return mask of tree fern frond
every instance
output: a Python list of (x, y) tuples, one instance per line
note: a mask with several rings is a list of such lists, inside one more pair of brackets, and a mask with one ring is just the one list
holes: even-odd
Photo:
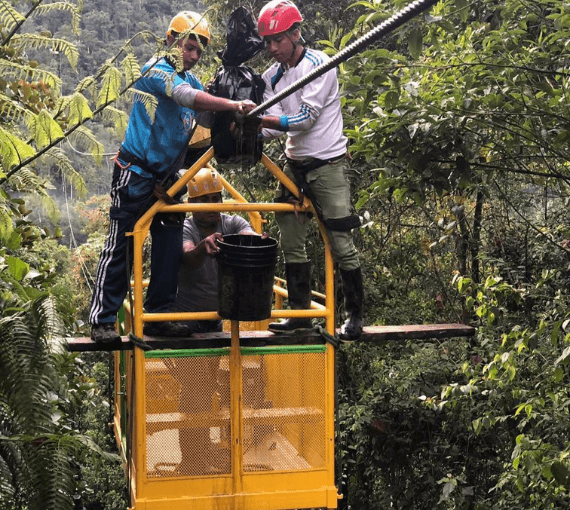
[(141, 75), (141, 70), (138, 61), (136, 57), (133, 53), (128, 53), (122, 61), (121, 66), (125, 74), (127, 84), (134, 83)]
[[(22, 471), (24, 470), (18, 445), (11, 441), (3, 440), (0, 436), (0, 501), (13, 501), (18, 490), (23, 481)], [(0, 419), (4, 418), (1, 423), (9, 423), (9, 418), (0, 412)]]
[(84, 126), (79, 126), (73, 133), (69, 135), (70, 140), (77, 142), (86, 147), (91, 153), (97, 164), (101, 164), (104, 151), (104, 146), (98, 141), (93, 133), (88, 129)]
[(102, 116), (105, 121), (109, 121), (114, 123), (115, 130), (121, 139), (124, 135), (128, 124), (129, 117), (125, 111), (118, 109), (111, 106), (107, 106), (102, 112)]
[(175, 45), (171, 47), (171, 48), (164, 52), (164, 56), (173, 63), (176, 70), (176, 72), (182, 72), (184, 69), (183, 54), (181, 48)]
[(46, 193), (45, 186), (45, 180), (36, 173), (25, 166), (22, 171), (10, 178), (10, 183), (12, 188), (20, 192), (27, 193), (36, 193), (41, 195)]
[(42, 81), (45, 83), (58, 94), (61, 87), (61, 79), (53, 73), (41, 68), (34, 68), (11, 61), (0, 59), (0, 74), (4, 79), (11, 78), (15, 80), (36, 81)]
[[(46, 435), (41, 445), (35, 447), (39, 458), (33, 461), (33, 486), (36, 490), (35, 498), (29, 510), (70, 510), (74, 509), (72, 496), (75, 488), (74, 479), (75, 472), (69, 459), (78, 457), (82, 449), (96, 450), (95, 444), (86, 436), (70, 432), (65, 434), (54, 434)], [(54, 467), (53, 471), (44, 469), (46, 465)], [(117, 457), (106, 456), (107, 459), (117, 461)]]
[(16, 123), (20, 122), (25, 116), (30, 114), (30, 111), (25, 108), (20, 104), (15, 101), (11, 98), (5, 95), (0, 93), (0, 115), (8, 118)]
[(71, 95), (67, 96), (61, 96), (57, 98), (56, 103), (52, 111), (52, 115), (55, 117), (58, 117), (66, 111), (68, 110), (72, 97)]
[(0, 239), (9, 239), (14, 229), (13, 227), (12, 216), (10, 211), (4, 204), (0, 206)]
[(79, 53), (76, 45), (63, 39), (47, 37), (43, 35), (34, 33), (22, 34), (14, 35), (10, 45), (22, 51), (30, 49), (39, 49), (46, 48), (56, 52), (63, 53), (74, 70), (76, 69)]
[(60, 126), (50, 115), (46, 110), (42, 110), (35, 116), (27, 120), (27, 124), (31, 134), (36, 144), (40, 148), (49, 145), (53, 142), (64, 137), (64, 133)]
[(148, 76), (152, 78), (158, 78), (163, 81), (166, 87), (166, 95), (170, 96), (172, 93), (174, 78), (172, 74), (156, 68), (152, 68), (148, 73), (147, 77)]
[(134, 99), (141, 102), (145, 107), (146, 111), (150, 118), (153, 123), (154, 121), (154, 117), (158, 102), (155, 96), (151, 94), (138, 90), (134, 90)]
[(86, 97), (82, 94), (78, 92), (74, 92), (70, 97), (67, 104), (68, 110), (68, 114), (67, 118), (70, 125), (74, 125), (79, 123), (83, 123), (85, 120), (93, 117), (93, 113), (89, 106), (89, 103)]
[(122, 74), (119, 69), (110, 65), (104, 73), (102, 86), (98, 96), (97, 105), (98, 107), (102, 105), (113, 101), (120, 97), (122, 80)]
[(89, 90), (93, 98), (95, 95), (96, 80), (93, 76), (89, 76), (82, 79), (77, 86), (74, 92), (79, 93), (84, 93), (84, 91)]
[(52, 2), (54, 3), (45, 4), (45, 3), (38, 6), (34, 13), (34, 16), (43, 15), (55, 11), (66, 11), (70, 13), (72, 17), (71, 22), (72, 29), (75, 34), (79, 34), (80, 30), (80, 14), (82, 9), (78, 8), (76, 5), (66, 2)]
[(53, 147), (42, 156), (41, 161), (45, 160), (49, 161), (51, 165), (55, 165), (72, 185), (82, 198), (87, 195), (87, 189), (83, 178), (75, 169), (65, 153), (60, 147)]
[(40, 198), (40, 204), (43, 211), (54, 223), (58, 221), (60, 212), (56, 202), (53, 199), (48, 190), (55, 189), (51, 184), (28, 167), (24, 167), (17, 173), (10, 177), (10, 182), (13, 188), (21, 192), (33, 194)]
[(13, 29), (18, 23), (25, 21), (24, 17), (9, 4), (11, 3), (4, 0), (0, 0), (0, 25), (4, 25), (8, 32)]
[(143, 30), (136, 34), (136, 38), (142, 38), (143, 41), (148, 44), (152, 43), (157, 46), (157, 51), (161, 51), (164, 46), (164, 37), (159, 37), (153, 32), (149, 30)]
[(11, 133), (0, 127), (0, 163), (3, 170), (8, 171), (13, 167), (16, 166), (26, 159), (34, 155), (35, 151), (32, 147)]
[(64, 333), (64, 327), (57, 311), (57, 304), (55, 298), (51, 295), (47, 293), (39, 299), (35, 299), (32, 303), (31, 310), (31, 318), (34, 324), (38, 329), (38, 334), (44, 338), (49, 352), (54, 353), (61, 353), (62, 343), (54, 340), (62, 337)]

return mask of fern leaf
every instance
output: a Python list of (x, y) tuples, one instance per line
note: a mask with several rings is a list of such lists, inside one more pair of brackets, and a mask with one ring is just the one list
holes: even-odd
[(97, 107), (113, 101), (120, 97), (122, 78), (122, 73), (115, 66), (109, 66), (104, 74), (102, 87), (100, 91), (97, 103)]
[(181, 48), (177, 46), (172, 46), (169, 50), (165, 52), (165, 56), (173, 63), (177, 73), (182, 72), (184, 69), (183, 54)]
[(28, 127), (37, 146), (41, 148), (46, 146), (59, 139), (63, 138), (64, 134), (60, 126), (49, 114), (46, 110), (42, 110), (39, 114), (35, 116), (28, 121)]
[(51, 183), (40, 176), (27, 166), (21, 169), (9, 179), (13, 188), (19, 191), (33, 194), (41, 200), (40, 204), (44, 213), (55, 223), (58, 219), (60, 214), (58, 206), (50, 194), (50, 190), (56, 189)]
[(47, 4), (42, 4), (36, 8), (34, 12), (34, 16), (43, 15), (55, 11), (66, 11), (70, 13), (72, 18), (71, 21), (71, 25), (74, 33), (79, 35), (80, 29), (80, 14), (83, 7), (79, 8), (75, 5), (67, 2), (55, 2)]
[(11, 78), (15, 80), (36, 81), (43, 81), (58, 94), (61, 87), (61, 79), (56, 75), (46, 70), (38, 68), (33, 68), (27, 65), (22, 65), (16, 62), (0, 59), (0, 74), (4, 79)]
[(167, 88), (166, 92), (170, 95), (175, 75), (175, 72), (171, 73), (165, 71), (157, 68), (153, 66), (148, 72), (147, 76), (155, 79), (159, 79), (163, 81)]
[(129, 118), (126, 112), (118, 109), (111, 106), (109, 106), (102, 111), (102, 116), (104, 121), (113, 122), (116, 131), (120, 138), (123, 138), (127, 127)]
[(64, 333), (64, 327), (57, 311), (57, 304), (54, 296), (50, 294), (45, 293), (41, 299), (34, 299), (32, 303), (31, 313), (34, 323), (41, 333), (45, 340), (47, 349), (51, 354), (61, 352), (59, 349), (62, 345), (60, 341), (53, 340), (62, 337)]
[(0, 238), (5, 239), (3, 240), (9, 239), (13, 231), (13, 226), (11, 213), (6, 206), (2, 205), (0, 208)]
[(75, 169), (65, 153), (61, 148), (53, 147), (42, 156), (41, 161), (45, 160), (56, 166), (62, 174), (72, 185), (77, 192), (83, 197), (87, 195), (87, 190), (85, 182), (83, 178)]
[(76, 92), (72, 94), (72, 95), (68, 104), (69, 111), (68, 118), (68, 122), (72, 125), (76, 124), (81, 123), (85, 120), (93, 117), (93, 113), (89, 106), (87, 98), (81, 93)]
[[(36, 449), (36, 456), (26, 459), (31, 465), (31, 479), (33, 490), (30, 503), (29, 510), (73, 510), (74, 478), (75, 473), (69, 460), (74, 456), (74, 449), (69, 447), (63, 436), (48, 437)], [(45, 466), (51, 466), (47, 471)]]
[(91, 96), (94, 97), (95, 95), (96, 79), (92, 76), (88, 76), (80, 81), (76, 88), (74, 92), (79, 93), (84, 93), (84, 91), (90, 91)]
[(174, 73), (172, 74), (166, 72), (158, 69), (153, 68), (149, 71), (148, 76), (160, 79), (164, 82), (165, 86), (165, 92), (167, 96), (171, 96), (173, 88), (174, 78)]
[(12, 188), (25, 193), (31, 193), (39, 195), (48, 195), (48, 190), (56, 189), (50, 183), (40, 176), (33, 170), (26, 166), (17, 173), (10, 177), (10, 183)]
[(32, 113), (20, 104), (15, 101), (10, 97), (0, 93), (0, 116), (8, 118), (15, 123), (19, 123), (21, 121), (26, 117)]
[(0, 25), (3, 25), (6, 30), (9, 31), (13, 29), (18, 23), (25, 21), (25, 18), (17, 11), (11, 6), (10, 2), (4, 0), (0, 0)]
[(49, 37), (39, 34), (31, 33), (27, 33), (22, 35), (14, 35), (11, 42), (11, 46), (21, 51), (25, 51), (31, 49), (37, 50), (38, 49), (46, 48), (52, 51), (64, 54), (73, 69), (76, 69), (79, 53), (76, 45), (63, 39)]
[(84, 126), (79, 126), (73, 133), (69, 135), (70, 140), (78, 143), (86, 147), (90, 150), (91, 154), (94, 158), (97, 164), (101, 164), (104, 151), (104, 146), (98, 141), (93, 133), (88, 129)]
[[(23, 161), (35, 154), (35, 150), (29, 145), (11, 133), (0, 127), (0, 164), (5, 171), (8, 171), (15, 166), (19, 165)], [(2, 177), (6, 176), (1, 171)]]
[(124, 59), (122, 60), (121, 65), (125, 74), (127, 84), (134, 83), (141, 75), (141, 70), (136, 57), (133, 53), (128, 53)]
[(157, 99), (154, 95), (138, 90), (134, 90), (134, 97), (135, 101), (140, 101), (145, 107), (146, 111), (150, 118), (153, 123), (154, 121), (154, 117), (155, 113), (158, 103)]

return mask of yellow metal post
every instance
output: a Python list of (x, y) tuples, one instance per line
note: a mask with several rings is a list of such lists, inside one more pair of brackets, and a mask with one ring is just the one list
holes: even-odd
[(231, 397), (230, 401), (231, 413), (231, 434), (232, 446), (231, 451), (232, 459), (231, 459), (233, 479), (233, 491), (236, 499), (235, 500), (234, 510), (242, 510), (244, 501), (240, 498), (243, 492), (242, 466), (243, 452), (243, 440), (242, 433), (243, 429), (242, 418), (243, 411), (242, 392), (243, 385), (242, 380), (242, 362), (239, 339), (239, 321), (231, 320), (231, 327), (230, 375), (230, 393)]

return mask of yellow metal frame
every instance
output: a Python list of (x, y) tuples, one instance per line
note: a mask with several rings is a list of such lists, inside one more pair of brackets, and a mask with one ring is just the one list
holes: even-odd
[[(145, 455), (146, 427), (145, 374), (145, 353), (138, 347), (126, 355), (127, 365), (133, 372), (127, 379), (127, 395), (120, 395), (121, 385), (116, 388), (115, 433), (120, 446), (125, 447), (125, 431), (120, 429), (128, 422), (131, 450), (127, 472), (132, 510), (281, 510), (311, 508), (337, 508), (338, 493), (334, 480), (334, 350), (330, 344), (326, 344), (325, 373), (325, 412), (326, 468), (290, 472), (244, 473), (241, 463), (243, 451), (242, 356), (240, 348), (240, 327), (238, 321), (231, 321), (230, 376), (230, 394), (232, 470), (230, 475), (188, 477), (181, 479), (148, 479)], [(207, 320), (220, 319), (218, 312), (182, 313), (146, 313), (143, 309), (143, 246), (155, 214), (162, 212), (227, 211), (248, 214), (255, 230), (261, 233), (262, 223), (260, 212), (311, 211), (317, 216), (312, 204), (305, 197), (302, 206), (285, 203), (249, 203), (223, 178), (223, 184), (235, 200), (219, 204), (197, 204), (189, 203), (169, 205), (160, 199), (137, 222), (131, 234), (134, 242), (133, 289), (133, 310), (128, 310), (126, 323), (137, 337), (142, 337), (144, 323), (148, 321)], [(325, 318), (327, 332), (334, 335), (334, 290), (333, 261), (326, 232), (319, 221), (319, 227), (324, 241), (326, 281), (323, 305), (313, 302), (308, 310), (282, 310), (281, 303), (287, 292), (278, 281), (274, 286), (277, 308), (272, 310), (270, 318), (305, 317)], [(214, 153), (212, 147), (166, 192), (173, 198), (201, 168), (208, 165)], [(298, 187), (264, 154), (261, 162), (282, 184), (299, 198)], [(126, 398), (132, 416), (121, 417), (120, 398)], [(116, 381), (121, 378), (116, 362)], [(117, 352), (115, 360), (119, 361), (121, 354)]]

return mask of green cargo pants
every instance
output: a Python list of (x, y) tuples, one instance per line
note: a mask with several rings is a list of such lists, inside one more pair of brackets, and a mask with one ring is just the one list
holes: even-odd
[[(348, 166), (345, 158), (325, 165), (306, 173), (305, 177), (311, 192), (321, 208), (323, 219), (338, 219), (347, 217), (351, 215), (350, 187), (347, 174)], [(305, 243), (309, 226), (309, 221), (306, 215), (297, 215), (293, 213), (276, 213), (276, 218), (280, 231), (280, 241), (286, 263), (302, 263), (308, 260), (305, 247)], [(334, 231), (326, 229), (333, 257), (341, 269), (348, 271), (354, 270), (360, 266), (351, 231)], [(283, 201), (290, 193), (281, 183), (276, 190), (275, 201)], [(284, 173), (295, 182), (294, 175), (288, 163), (284, 168)]]

